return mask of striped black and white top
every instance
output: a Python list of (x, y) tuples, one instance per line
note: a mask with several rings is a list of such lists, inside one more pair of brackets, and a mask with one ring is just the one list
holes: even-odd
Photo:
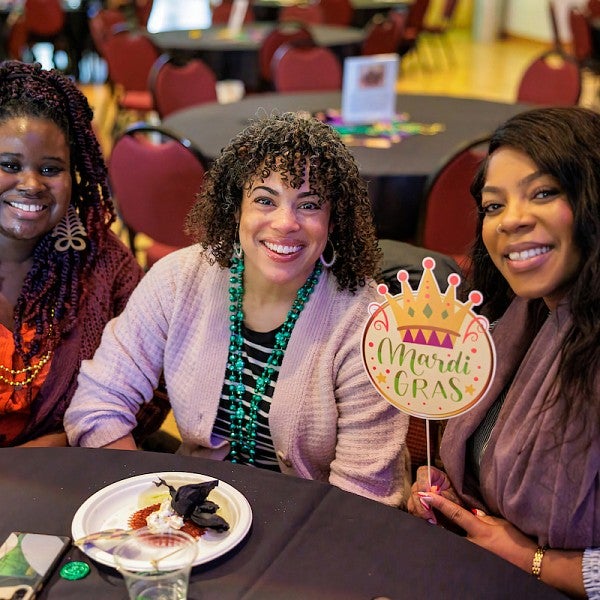
[[(280, 328), (268, 332), (255, 332), (242, 325), (242, 333), (244, 340), (242, 349), (245, 365), (241, 380), (246, 388), (242, 399), (247, 421), (251, 401), (256, 385), (256, 381), (262, 373), (268, 358), (275, 345), (275, 337)], [(257, 432), (254, 464), (259, 467), (277, 471), (280, 471), (268, 423), (268, 416), (271, 399), (280, 368), (276, 367), (265, 393), (259, 405), (257, 420)], [(216, 420), (213, 429), (213, 435), (223, 439), (231, 440), (230, 425), (230, 396), (229, 386), (231, 382), (227, 372), (222, 390)], [(238, 463), (247, 464), (249, 456), (241, 451), (238, 456)]]

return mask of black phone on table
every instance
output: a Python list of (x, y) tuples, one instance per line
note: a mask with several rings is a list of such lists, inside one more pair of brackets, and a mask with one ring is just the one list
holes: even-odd
[(29, 600), (33, 599), (51, 573), (58, 561), (70, 544), (70, 538), (66, 536), (20, 532), (12, 532), (0, 547), (0, 600)]

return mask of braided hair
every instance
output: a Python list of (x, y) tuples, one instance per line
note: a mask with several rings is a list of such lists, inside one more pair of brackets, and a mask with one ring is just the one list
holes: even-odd
[[(71, 204), (77, 211), (86, 231), (87, 248), (81, 252), (70, 248), (65, 251), (56, 251), (51, 231), (45, 234), (37, 243), (33, 253), (33, 265), (26, 276), (15, 309), (14, 337), (16, 350), (26, 363), (39, 355), (55, 349), (74, 327), (85, 291), (85, 284), (104, 245), (115, 215), (108, 187), (107, 170), (98, 141), (92, 127), (92, 111), (85, 97), (72, 80), (56, 70), (43, 70), (39, 64), (28, 64), (17, 61), (0, 62), (0, 124), (17, 117), (47, 119), (57, 125), (64, 133), (69, 145), (72, 186)], [(34, 335), (29, 347), (25, 350), (22, 334), (23, 324), (33, 329)]]

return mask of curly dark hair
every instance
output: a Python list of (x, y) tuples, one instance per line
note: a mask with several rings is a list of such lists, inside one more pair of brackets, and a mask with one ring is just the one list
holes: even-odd
[[(570, 291), (570, 300), (573, 322), (573, 326), (563, 349), (553, 397), (548, 402), (554, 401), (559, 397), (565, 400), (564, 416), (566, 421), (569, 417), (595, 410), (595, 423), (600, 422), (600, 401), (594, 389), (600, 363), (600, 240), (600, 114), (582, 107), (556, 108), (532, 109), (517, 115), (498, 128), (491, 138), (488, 150), (488, 158), (484, 161), (471, 186), (471, 192), (480, 210), (476, 236), (472, 252), (473, 270), (473, 286), (482, 291), (487, 300), (483, 310), (492, 321), (504, 312), (514, 295), (508, 284), (494, 265), (485, 248), (482, 237), (483, 213), (481, 209), (482, 191), (485, 181), (489, 156), (500, 147), (508, 146), (524, 153), (532, 159), (541, 171), (557, 179), (573, 211), (574, 223), (573, 239), (581, 253), (581, 264)], [(531, 305), (532, 314), (548, 313), (540, 298)]]
[[(87, 234), (85, 251), (68, 250), (62, 252), (56, 251), (51, 231), (41, 238), (34, 249), (32, 266), (25, 279), (15, 309), (14, 337), (16, 350), (26, 362), (43, 353), (55, 349), (74, 327), (85, 288), (85, 284), (103, 247), (115, 215), (108, 187), (106, 165), (97, 139), (92, 127), (92, 111), (85, 97), (78, 89), (73, 81), (56, 70), (43, 70), (39, 64), (28, 64), (17, 61), (0, 62), (0, 123), (19, 117), (30, 117), (52, 121), (64, 132), (69, 145), (72, 183), (71, 204), (78, 212)], [(35, 329), (35, 333), (29, 348), (25, 350), (22, 337), (22, 328), (24, 324)]]
[(371, 206), (365, 182), (360, 175), (355, 160), (334, 130), (329, 126), (313, 118), (294, 113), (285, 113), (256, 118), (224, 148), (207, 173), (201, 190), (186, 222), (188, 232), (209, 252), (209, 258), (225, 268), (229, 266), (236, 236), (236, 215), (240, 209), (244, 189), (248, 188), (256, 178), (267, 178), (274, 170), (294, 189), (300, 188), (304, 182), (306, 166), (309, 165), (309, 187), (324, 202), (330, 203), (332, 230), (329, 238), (337, 251), (337, 259), (331, 269), (337, 280), (339, 288), (354, 291), (375, 275), (380, 258)]

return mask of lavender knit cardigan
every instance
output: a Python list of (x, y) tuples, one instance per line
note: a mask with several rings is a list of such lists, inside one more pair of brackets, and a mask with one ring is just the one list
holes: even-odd
[[(133, 294), (122, 315), (108, 324), (101, 344), (93, 359), (82, 364), (78, 390), (65, 417), (65, 426), (71, 445), (100, 447), (128, 434), (135, 425), (135, 415), (140, 405), (149, 400), (163, 366), (172, 409), (182, 437), (182, 453), (221, 459), (228, 453), (228, 443), (211, 435), (224, 379), (229, 345), (229, 271), (207, 263), (196, 245), (169, 255), (150, 270)], [(282, 472), (329, 483), (349, 491), (395, 506), (404, 504), (410, 483), (406, 475), (407, 457), (405, 442), (408, 418), (379, 396), (368, 379), (362, 363), (360, 344), (369, 302), (379, 298), (373, 288), (362, 288), (355, 294), (338, 290), (336, 278), (325, 271), (297, 322), (284, 357), (272, 399), (269, 420), (274, 445)]]

